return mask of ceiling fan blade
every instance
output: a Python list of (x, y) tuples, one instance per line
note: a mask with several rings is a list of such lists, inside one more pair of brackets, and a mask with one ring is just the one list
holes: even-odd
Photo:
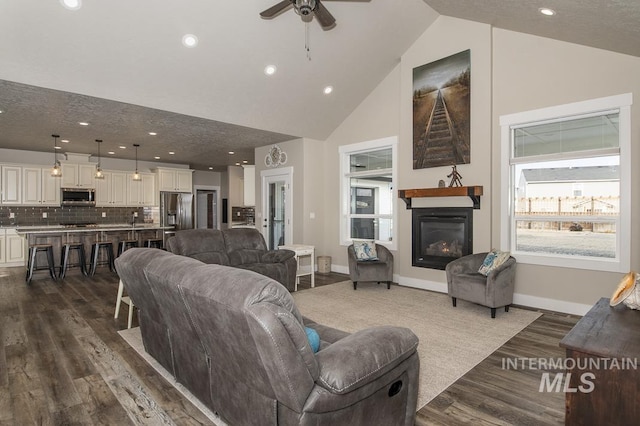
[(324, 6), (320, 1), (317, 1), (317, 7), (314, 12), (316, 18), (321, 26), (323, 30), (328, 30), (334, 27), (336, 24), (335, 18), (331, 14)]
[(265, 19), (269, 19), (273, 18), (277, 16), (286, 10), (294, 4), (289, 0), (284, 0), (267, 9), (260, 13), (260, 16)]

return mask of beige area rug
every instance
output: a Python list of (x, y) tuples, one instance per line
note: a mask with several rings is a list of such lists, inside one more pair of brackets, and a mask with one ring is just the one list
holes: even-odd
[[(367, 327), (381, 325), (396, 325), (410, 328), (420, 339), (419, 348), (420, 366), (418, 410), (541, 315), (537, 312), (514, 308), (507, 313), (499, 309), (495, 319), (490, 318), (490, 309), (459, 300), (457, 308), (453, 308), (449, 297), (444, 294), (393, 285), (389, 291), (384, 284), (361, 283), (355, 292), (350, 281), (338, 283), (293, 293), (294, 298), (301, 313), (319, 323), (349, 332), (353, 332)], [(144, 350), (138, 327), (118, 332), (146, 361), (211, 420), (216, 425), (225, 426), (224, 422), (198, 400)]]
[(358, 290), (354, 291), (351, 280), (334, 284), (297, 292), (293, 294), (296, 304), (303, 315), (321, 324), (349, 332), (353, 332), (370, 326), (393, 325), (410, 328), (419, 338), (420, 342), (418, 347), (420, 366), (418, 409), (422, 407), (541, 315), (537, 312), (514, 308), (505, 313), (503, 309), (498, 309), (495, 320), (491, 318), (489, 308), (459, 300), (455, 309), (452, 305), (451, 299), (445, 294), (393, 285), (388, 291), (385, 284), (365, 283), (358, 284)]

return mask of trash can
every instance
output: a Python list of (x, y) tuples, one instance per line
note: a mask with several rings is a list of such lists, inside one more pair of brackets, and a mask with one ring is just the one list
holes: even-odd
[(331, 271), (331, 257), (329, 256), (318, 256), (317, 259), (318, 269), (318, 273), (325, 274), (329, 274)]

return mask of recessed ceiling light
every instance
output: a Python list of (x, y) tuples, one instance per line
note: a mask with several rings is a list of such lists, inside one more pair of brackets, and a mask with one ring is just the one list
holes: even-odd
[(172, 151), (169, 151), (170, 156), (171, 155), (174, 155), (176, 153)]
[(154, 159), (158, 160), (162, 157), (157, 156), (155, 156)]
[(126, 149), (126, 146), (119, 146), (120, 149)]
[(198, 39), (195, 35), (191, 34), (187, 34), (183, 36), (182, 41), (183, 45), (189, 48), (192, 48), (198, 45)]
[(245, 164), (246, 164), (249, 162), (246, 160), (241, 161)]
[(236, 166), (240, 166), (240, 163), (238, 162), (235, 163)]
[(5, 111), (2, 110), (0, 110), (0, 114), (1, 114)]
[(236, 154), (234, 153), (236, 152), (232, 151), (227, 152), (231, 155)]
[(108, 154), (113, 155), (116, 153), (113, 151), (109, 151)]
[(69, 140), (65, 139), (62, 139), (61, 142), (65, 143), (69, 143)]
[(78, 10), (81, 6), (81, 0), (60, 0), (60, 2), (66, 9), (73, 10)]
[(267, 65), (264, 69), (264, 73), (267, 75), (271, 76), (271, 75), (275, 74), (275, 73), (277, 69), (275, 65)]
[(152, 136), (154, 136), (158, 134), (155, 132), (149, 132), (148, 134)]
[(54, 148), (57, 150), (63, 149), (59, 146), (55, 146)]
[(87, 122), (79, 122), (78, 124), (82, 126), (87, 126), (90, 124)]
[(556, 12), (552, 9), (543, 7), (538, 9), (541, 14), (548, 16), (552, 16), (556, 14)]
[(333, 91), (333, 87), (331, 86), (327, 86), (323, 89), (323, 93), (326, 95), (331, 94)]
[(209, 170), (213, 170), (213, 167), (208, 167)]

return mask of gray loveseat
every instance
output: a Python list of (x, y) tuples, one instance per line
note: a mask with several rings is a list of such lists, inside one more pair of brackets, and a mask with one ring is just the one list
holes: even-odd
[(290, 291), (295, 291), (295, 284), (297, 265), (294, 252), (290, 250), (268, 250), (262, 234), (255, 229), (245, 228), (237, 228), (220, 231), (209, 229), (192, 229), (179, 231), (167, 241), (167, 250), (173, 253), (194, 258), (205, 263), (225, 265), (251, 270), (274, 279), (282, 284)]
[[(116, 260), (117, 270), (133, 302), (139, 309), (140, 326), (145, 349), (198, 398), (231, 425), (414, 425), (417, 400), (419, 361), (417, 351), (418, 339), (409, 329), (389, 326), (372, 327), (350, 334), (315, 323), (301, 316), (290, 293), (276, 281), (251, 271), (214, 264), (205, 264), (197, 260), (150, 248), (132, 248)], [(314, 354), (305, 332), (305, 325), (314, 328), (320, 336), (320, 350)]]

